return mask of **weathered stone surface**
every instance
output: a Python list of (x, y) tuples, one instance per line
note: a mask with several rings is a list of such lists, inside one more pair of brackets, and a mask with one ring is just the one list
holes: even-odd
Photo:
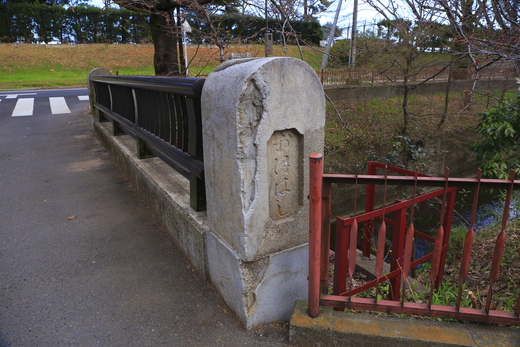
[(275, 320), (289, 320), (294, 301), (307, 297), (307, 283), (308, 201), (306, 196), (308, 189), (308, 154), (323, 151), (323, 130), (325, 122), (325, 97), (320, 81), (312, 68), (302, 61), (291, 58), (236, 59), (223, 64), (212, 73), (205, 82), (202, 97), (202, 106), (208, 225), (207, 242), (208, 269), (211, 281), (247, 327)]
[(230, 61), (223, 64), (208, 77), (202, 95), (204, 146), (208, 208), (208, 222), (212, 231), (231, 246), (244, 261), (252, 261), (268, 254), (307, 243), (307, 200), (304, 193), (307, 189), (307, 154), (323, 150), (323, 130), (325, 119), (325, 100), (321, 83), (312, 68), (300, 60), (291, 58), (267, 58), (263, 59), (245, 59)]
[(303, 204), (301, 200), (302, 194), (303, 177), (302, 158), (302, 147), (301, 149), (302, 136), (294, 129), (277, 131), (272, 136), (268, 142), (268, 164), (269, 186), (269, 216), (274, 221), (280, 220), (291, 217), (297, 214), (300, 207)]
[(218, 239), (213, 233), (207, 232), (206, 241), (209, 274), (213, 284), (219, 291), (223, 298), (247, 328), (260, 324), (272, 321), (283, 320), (287, 321), (290, 319), (295, 300), (303, 300), (307, 298), (307, 279), (308, 247), (304, 245), (280, 252), (275, 253), (251, 262), (244, 262), (238, 256), (226, 243)]

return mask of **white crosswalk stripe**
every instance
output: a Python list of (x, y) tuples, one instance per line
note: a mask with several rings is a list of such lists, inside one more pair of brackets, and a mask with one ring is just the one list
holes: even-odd
[[(12, 112), (11, 117), (15, 117), (34, 116), (34, 109), (35, 97), (26, 97), (37, 94), (35, 93), (25, 93), (23, 94), (14, 94), (0, 95), (0, 102), (4, 99), (17, 99), (15, 106)], [(49, 104), (52, 114), (70, 114), (71, 111), (65, 97), (48, 97)], [(89, 101), (89, 96), (87, 95), (77, 95), (79, 101)]]
[(33, 114), (34, 102), (34, 98), (25, 98), (21, 99), (18, 99), (18, 100), (12, 114), (12, 117), (27, 116), (32, 116)]
[(52, 114), (62, 114), (71, 113), (71, 112), (66, 102), (64, 97), (50, 97), (49, 100)]

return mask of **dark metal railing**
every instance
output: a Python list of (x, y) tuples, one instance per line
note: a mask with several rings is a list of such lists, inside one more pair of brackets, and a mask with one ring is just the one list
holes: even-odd
[[(514, 170), (508, 180), (481, 179), (479, 170), (476, 178), (451, 178), (447, 168), (445, 177), (431, 177), (414, 172), (369, 162), (369, 175), (350, 175), (322, 174), (322, 155), (314, 154), (310, 156), (309, 265), (309, 314), (312, 318), (318, 315), (320, 305), (331, 306), (340, 309), (344, 308), (402, 314), (416, 315), (508, 325), (520, 325), (520, 297), (516, 294), (513, 312), (491, 309), (495, 293), (493, 288), (500, 274), (501, 264), (504, 260), (504, 251), (512, 192), (520, 188), (520, 180), (514, 180)], [(490, 188), (507, 190), (500, 231), (496, 237), (493, 256), (487, 283), (488, 288), (485, 305), (481, 308), (465, 307), (461, 304), (462, 288), (467, 280), (475, 234), (474, 226), (479, 191)], [(432, 304), (433, 293), (442, 286), (449, 241), (457, 187), (474, 191), (470, 225), (466, 232), (458, 276), (458, 293), (455, 306)], [(330, 215), (332, 198), (331, 184), (347, 184), (355, 186), (367, 186), (367, 200), (364, 214), (355, 214), (356, 195), (352, 200), (354, 204), (354, 216), (349, 218), (336, 218), (336, 226), (333, 292), (329, 294)], [(374, 232), (376, 241), (374, 280), (362, 285), (355, 284), (353, 280), (357, 259), (358, 223), (363, 223), (363, 243), (365, 256), (370, 257), (373, 221), (379, 220), (379, 227)], [(434, 237), (425, 235), (414, 228), (414, 211), (416, 203), (438, 196), (442, 196), (438, 229)], [(431, 261), (431, 269), (428, 274), (430, 282), (429, 296), (426, 303), (406, 301), (406, 284), (413, 268), (427, 260)], [(386, 194), (389, 186), (413, 186), (412, 198), (404, 201), (399, 200), (386, 204)], [(433, 251), (415, 260), (413, 254), (414, 240), (417, 236), (433, 243)], [(390, 272), (384, 273), (387, 232), (387, 225), (392, 227)], [(383, 186), (383, 208), (374, 209), (374, 189), (376, 185)], [(388, 299), (378, 298), (379, 283), (389, 282)], [(376, 292), (375, 298), (354, 297), (359, 293), (372, 287)], [(436, 187), (441, 189), (420, 195), (417, 187)], [(397, 171), (404, 176), (388, 176), (390, 171)], [(384, 169), (384, 175), (376, 175), (377, 166)]]
[(202, 139), (201, 104), (200, 100), (202, 89), (205, 79), (201, 78), (156, 77), (134, 76), (89, 76), (90, 85), (94, 88), (93, 94), (94, 98), (92, 104), (101, 121), (112, 120), (114, 135), (128, 134), (137, 140), (137, 158), (144, 158), (155, 156), (160, 158), (167, 164), (176, 170), (190, 181), (190, 204), (197, 212), (206, 209)]

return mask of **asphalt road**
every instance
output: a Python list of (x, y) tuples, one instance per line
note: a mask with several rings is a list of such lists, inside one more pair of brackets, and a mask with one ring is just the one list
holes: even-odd
[(197, 276), (166, 234), (93, 136), (90, 117), (87, 110), (88, 101), (80, 97), (88, 94), (85, 89), (68, 90), (0, 92), (0, 346), (282, 346), (287, 344), (287, 331), (283, 323), (248, 332), (244, 330), (209, 285)]

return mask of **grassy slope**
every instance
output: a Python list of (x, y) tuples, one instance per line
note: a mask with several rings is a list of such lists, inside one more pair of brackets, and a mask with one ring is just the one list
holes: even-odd
[[(72, 86), (86, 86), (85, 80), (88, 72), (95, 68), (103, 68), (122, 75), (153, 75), (153, 45), (111, 45), (101, 44), (79, 45), (39, 45), (23, 44), (17, 45), (1, 44), (0, 49), (0, 89), (31, 88), (61, 87)], [(201, 46), (188, 48), (188, 55), (191, 59), (190, 68), (190, 75), (207, 74), (213, 70), (218, 64), (218, 49)], [(226, 48), (226, 53), (250, 53), (254, 57), (264, 57), (264, 47), (259, 45), (238, 45)], [(321, 60), (321, 54), (305, 46), (303, 50), (305, 59), (314, 69), (318, 68)], [(287, 48), (287, 56), (300, 57), (298, 47), (292, 46)], [(274, 56), (285, 56), (282, 47), (275, 47)]]

